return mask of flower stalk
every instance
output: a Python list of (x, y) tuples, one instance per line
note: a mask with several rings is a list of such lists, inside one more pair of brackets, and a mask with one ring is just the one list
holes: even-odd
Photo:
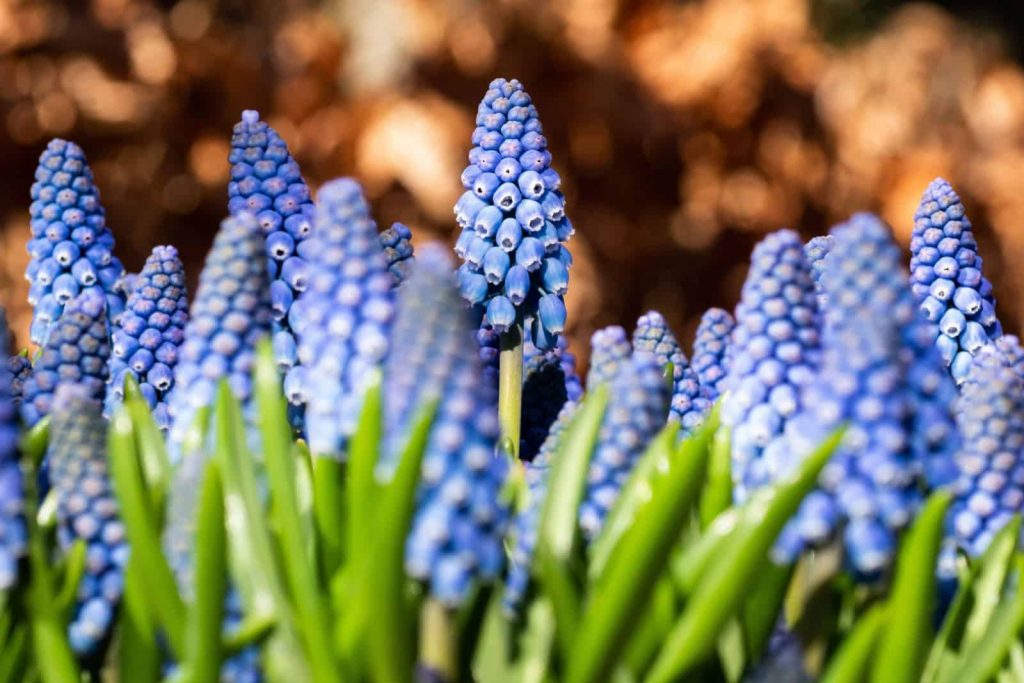
[(510, 443), (510, 452), (514, 460), (518, 460), (520, 447), (523, 371), (523, 340), (521, 328), (517, 325), (509, 328), (500, 338), (499, 375), (499, 419), (502, 443)]

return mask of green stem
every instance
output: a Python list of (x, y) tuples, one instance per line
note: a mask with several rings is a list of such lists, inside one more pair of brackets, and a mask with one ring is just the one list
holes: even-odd
[(519, 326), (515, 326), (500, 336), (499, 414), (502, 441), (511, 446), (510, 453), (518, 459), (520, 440), (523, 369), (523, 348), (522, 331)]
[(457, 679), (459, 661), (458, 650), (458, 630), (456, 624), (456, 615), (436, 599), (428, 599), (424, 604), (421, 614), (420, 631), (420, 659), (418, 667), (424, 675), (420, 677), (424, 680), (441, 681), (447, 683), (455, 683)]

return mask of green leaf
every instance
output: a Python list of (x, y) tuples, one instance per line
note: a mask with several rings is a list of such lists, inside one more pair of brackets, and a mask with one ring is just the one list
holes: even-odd
[(1004, 587), (1012, 565), (1021, 529), (1021, 516), (1015, 515), (1011, 520), (993, 539), (979, 563), (979, 573), (974, 584), (974, 594), (973, 606), (964, 631), (961, 649), (965, 649), (977, 642), (984, 636), (1003, 597)]
[(723, 427), (716, 432), (713, 442), (708, 468), (707, 479), (700, 500), (700, 521), (702, 529), (707, 529), (713, 520), (732, 505), (733, 497), (733, 485), (731, 469), (731, 430)]
[(935, 568), (943, 532), (946, 511), (951, 501), (951, 494), (945, 490), (931, 496), (923, 506), (901, 545), (889, 600), (889, 613), (874, 664), (872, 681), (898, 683), (920, 679), (933, 636), (931, 624), (936, 589)]
[(652, 661), (665, 637), (671, 628), (677, 612), (676, 595), (671, 580), (667, 575), (663, 575), (655, 587), (650, 603), (650, 607), (641, 617), (641, 621), (630, 641), (629, 646), (624, 656), (625, 667), (619, 667), (620, 672), (625, 668), (629, 673), (628, 680), (639, 680)]
[(130, 557), (125, 572), (125, 591), (121, 606), (121, 614), (119, 625), (120, 646), (118, 650), (118, 681), (141, 683), (156, 683), (160, 677), (160, 667), (162, 656), (157, 644), (157, 629), (150, 611), (146, 596), (147, 584), (140, 572), (138, 561)]
[(871, 661), (881, 634), (885, 626), (886, 610), (884, 603), (877, 603), (870, 608), (859, 620), (830, 662), (820, 683), (860, 683), (867, 680), (871, 665)]
[(84, 574), (87, 556), (87, 547), (84, 539), (78, 539), (74, 543), (64, 559), (64, 569), (62, 585), (56, 599), (58, 610), (63, 614), (67, 615), (74, 606), (80, 581)]
[(740, 617), (747, 662), (755, 662), (760, 660), (766, 646), (777, 622), (793, 572), (793, 565), (781, 566), (770, 560), (762, 564), (762, 571), (756, 578), (751, 593), (741, 608)]
[(313, 457), (312, 465), (314, 517), (317, 534), (320, 564), (320, 572), (323, 577), (333, 577), (341, 567), (345, 555), (344, 546), (345, 540), (344, 463), (329, 457)]
[(269, 340), (263, 340), (258, 346), (255, 373), (255, 390), (259, 414), (262, 444), (272, 498), (271, 516), (278, 531), (285, 573), (299, 616), (299, 631), (303, 640), (315, 681), (325, 683), (338, 680), (337, 667), (330, 638), (333, 627), (327, 606), (328, 600), (319, 583), (316, 569), (307, 553), (307, 545), (299, 509), (295, 461), (292, 452), (291, 428), (288, 420), (286, 402), (280, 390), (280, 381)]
[(405, 542), (412, 524), (422, 463), (436, 412), (437, 405), (433, 402), (424, 407), (413, 427), (403, 453), (391, 481), (385, 488), (377, 507), (374, 531), (375, 542), (371, 547), (369, 581), (362, 599), (368, 604), (365, 613), (372, 615), (367, 624), (369, 667), (374, 680), (398, 683), (412, 680), (414, 657), (412, 646), (415, 629), (415, 618), (407, 609), (404, 597), (406, 579), (404, 570)]
[(195, 598), (188, 612), (188, 625), (185, 664), (187, 675), (192, 681), (216, 681), (219, 677), (223, 654), (221, 647), (221, 630), (224, 617), (224, 604), (227, 587), (227, 540), (224, 516), (224, 499), (220, 473), (216, 460), (206, 464), (201, 487), (196, 523), (195, 568)]
[(108, 442), (112, 478), (121, 516), (131, 548), (132, 560), (138, 563), (139, 571), (146, 579), (149, 589), (146, 593), (155, 616), (167, 638), (168, 643), (175, 657), (180, 659), (184, 654), (184, 636), (185, 610), (172, 572), (162, 552), (159, 536), (145, 493), (135, 445), (132, 420), (123, 405), (115, 414), (110, 427)]
[(278, 624), (276, 619), (270, 615), (247, 617), (231, 632), (222, 637), (222, 647), (224, 659), (228, 660), (249, 647), (259, 647), (273, 635)]
[(603, 386), (588, 394), (576, 411), (557, 447), (551, 468), (548, 491), (544, 501), (539, 529), (539, 544), (546, 544), (555, 561), (566, 561), (570, 559), (576, 539), (578, 510), (583, 494), (588, 469), (608, 401), (608, 388)]
[(635, 522), (621, 538), (612, 553), (606, 569), (590, 586), (590, 597), (581, 620), (580, 633), (569, 660), (567, 680), (571, 683), (587, 683), (599, 681), (611, 670), (616, 658), (624, 647), (628, 648), (631, 632), (647, 605), (659, 575), (664, 571), (671, 550), (688, 521), (688, 512), (695, 507), (708, 458), (710, 442), (718, 423), (716, 410), (690, 438), (682, 442), (664, 475), (654, 481), (651, 498), (637, 512)]
[(48, 445), (51, 417), (47, 415), (26, 432), (22, 436), (19, 446), (20, 450), (24, 457), (34, 468), (38, 468), (46, 453)]
[(574, 648), (580, 621), (581, 599), (580, 593), (570, 571), (568, 563), (557, 562), (546, 545), (541, 544), (536, 547), (534, 562), (540, 587), (552, 606), (555, 618), (555, 634), (560, 645), (562, 657), (567, 659)]
[(930, 651), (922, 679), (923, 683), (933, 683), (939, 679), (940, 671), (946, 670), (959, 651), (963, 635), (973, 604), (974, 584), (980, 571), (980, 567), (985, 562), (984, 557), (1002, 545), (994, 540), (987, 550), (981, 561), (971, 563), (958, 579), (958, 587), (953, 599)]
[(0, 652), (0, 683), (15, 683), (24, 680), (24, 671), (28, 654), (28, 630), (24, 624), (19, 624), (8, 637), (1, 643)]
[(838, 430), (803, 461), (792, 476), (754, 494), (744, 513), (744, 523), (737, 527), (733, 539), (727, 543), (728, 550), (712, 560), (706, 571), (699, 572), (699, 583), (690, 595), (690, 600), (666, 641), (646, 680), (650, 683), (669, 683), (698, 664), (712, 653), (719, 635), (731, 616), (739, 609), (749, 586), (761, 570), (772, 545), (786, 523), (797, 510), (802, 500), (816, 485), (819, 473), (840, 442), (843, 430)]
[(691, 595), (717, 558), (730, 552), (729, 548), (738, 538), (737, 531), (744, 522), (751, 506), (749, 500), (744, 506), (737, 508), (730, 508), (718, 515), (702, 535), (686, 547), (679, 550), (674, 554), (671, 564), (671, 571), (676, 588), (682, 596)]
[(379, 499), (380, 490), (375, 475), (383, 434), (383, 408), (380, 376), (377, 372), (366, 390), (360, 419), (350, 442), (346, 486), (347, 549), (346, 560), (357, 561), (364, 556), (363, 549), (367, 530), (371, 529), (376, 518), (376, 505)]
[(159, 522), (164, 510), (166, 496), (171, 480), (171, 467), (163, 436), (152, 415), (147, 402), (141, 393), (134, 377), (129, 373), (125, 379), (125, 403), (132, 419), (142, 473), (147, 486), (145, 486), (155, 514), (154, 518)]

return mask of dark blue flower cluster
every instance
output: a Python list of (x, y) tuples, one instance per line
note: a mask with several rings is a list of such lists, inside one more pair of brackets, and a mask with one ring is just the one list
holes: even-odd
[(172, 389), (179, 348), (184, 339), (184, 330), (188, 317), (188, 304), (184, 269), (176, 249), (170, 246), (156, 246), (148, 258), (142, 271), (136, 279), (136, 287), (130, 292), (126, 308), (112, 336), (112, 355), (110, 361), (111, 385), (106, 395), (105, 411), (108, 416), (123, 402), (125, 378), (130, 375), (137, 381), (159, 427), (164, 431), (171, 427), (166, 401)]
[(26, 353), (19, 353), (8, 357), (7, 369), (10, 374), (11, 380), (11, 394), (12, 400), (16, 408), (20, 410), (25, 384), (32, 373), (32, 364)]
[[(19, 559), (24, 555), (27, 540), (24, 520), (22, 478), (18, 458), (17, 444), (18, 440), (17, 409), (14, 399), (13, 376), (9, 368), (0, 366), (0, 596), (16, 582)], [(5, 315), (0, 308), (0, 358), (7, 353), (8, 330)], [(11, 358), (25, 358), (19, 355)]]
[(567, 380), (561, 363), (556, 356), (540, 353), (533, 356), (526, 361), (523, 376), (520, 459), (531, 460), (536, 456), (558, 414), (569, 397), (567, 391)]
[(703, 314), (695, 336), (692, 352), (692, 367), (697, 374), (701, 386), (705, 391), (709, 400), (716, 401), (722, 393), (725, 378), (728, 372), (728, 353), (731, 337), (736, 324), (731, 314), (721, 308), (710, 308)]
[(468, 164), (461, 177), (465, 191), (455, 206), (456, 220), (462, 231), (454, 250), (465, 263), (459, 268), (460, 292), (469, 303), (485, 308), (486, 321), (500, 334), (515, 325), (528, 325), (533, 343), (542, 350), (553, 348), (565, 324), (566, 312), (563, 298), (568, 286), (568, 269), (573, 259), (564, 244), (573, 233), (572, 225), (566, 216), (559, 175), (551, 168), (551, 158), (535, 107), (519, 80), (494, 79), (479, 106)]
[(911, 274), (913, 291), (928, 319), (937, 325), (935, 343), (952, 375), (960, 383), (965, 379), (971, 356), (983, 346), (1001, 336), (1001, 326), (996, 315), (991, 283), (982, 275), (982, 262), (971, 226), (962, 203), (948, 182), (940, 178), (932, 182), (924, 194), (916, 214), (911, 241)]
[(86, 543), (85, 573), (78, 587), (77, 602), (68, 630), (70, 644), (77, 654), (84, 657), (96, 655), (106, 642), (123, 593), (125, 568), (129, 549), (109, 475), (106, 447), (107, 425), (101, 414), (102, 406), (89, 388), (74, 384), (63, 384), (58, 388), (54, 401), (48, 453), (50, 482), (57, 499), (57, 536), (61, 548), (66, 552), (77, 540)]
[(412, 237), (412, 232), (407, 226), (399, 222), (394, 222), (392, 226), (378, 234), (388, 264), (388, 268), (394, 278), (396, 285), (402, 283), (408, 278), (409, 272), (414, 261), (414, 249), (411, 241)]
[(52, 326), (60, 317), (66, 305), (81, 293), (94, 292), (104, 295), (109, 317), (116, 322), (124, 307), (124, 294), (120, 284), (125, 269), (113, 253), (114, 237), (106, 225), (105, 213), (82, 148), (71, 142), (54, 138), (41, 155), (31, 190), (30, 223), (32, 238), (27, 245), (30, 258), (25, 277), (30, 283), (29, 302), (33, 307), (33, 319), (30, 331), (31, 341), (40, 347), (44, 344)]
[(834, 237), (830, 234), (814, 237), (806, 243), (804, 249), (806, 258), (811, 269), (811, 274), (819, 300), (819, 307), (823, 309), (827, 302), (827, 295), (821, 281), (825, 268), (826, 259), (834, 244)]
[(650, 311), (639, 318), (633, 337), (633, 348), (635, 352), (646, 352), (654, 355), (663, 368), (672, 363), (672, 392), (669, 418), (681, 424), (681, 434), (688, 434), (701, 424), (709, 411), (712, 403), (706, 390), (701, 386), (697, 375), (687, 360), (674, 335), (661, 314), (655, 311)]
[(27, 426), (31, 426), (50, 413), (58, 384), (72, 383), (80, 385), (87, 390), (91, 398), (102, 401), (108, 377), (109, 344), (106, 297), (94, 291), (86, 291), (68, 303), (58, 321), (51, 331), (29, 377), (24, 383), (21, 410), (22, 419)]
[(583, 395), (583, 385), (576, 368), (576, 356), (568, 349), (568, 340), (565, 335), (558, 335), (557, 339), (553, 348), (547, 351), (540, 351), (527, 337), (524, 341), (524, 363), (528, 363), (536, 355), (542, 353), (558, 359), (565, 377), (565, 387), (568, 398), (573, 401), (579, 401)]
[[(298, 389), (306, 405), (306, 425), (310, 445), (316, 454), (343, 457), (348, 438), (355, 429), (366, 388), (373, 374), (383, 363), (389, 349), (389, 332), (394, 312), (393, 276), (389, 271), (376, 228), (359, 184), (352, 179), (344, 178), (326, 183), (318, 192), (314, 234), (309, 241), (310, 285), (299, 303), (294, 326), (299, 338), (299, 358), (302, 369)], [(286, 393), (296, 391), (286, 382)]]
[(213, 404), (219, 382), (225, 379), (251, 421), (251, 379), (256, 341), (270, 333), (271, 315), (268, 272), (263, 257), (263, 237), (258, 224), (252, 214), (241, 214), (223, 220), (205, 261), (174, 371), (173, 390), (167, 400), (171, 423), (168, 439), (169, 452), (174, 463), (181, 459), (181, 447), (200, 409)]

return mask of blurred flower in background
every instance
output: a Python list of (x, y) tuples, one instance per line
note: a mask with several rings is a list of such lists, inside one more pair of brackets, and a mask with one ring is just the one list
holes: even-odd
[(856, 210), (878, 210), (906, 243), (921, 192), (937, 174), (949, 179), (965, 201), (1010, 332), (1024, 316), (1024, 269), (1009, 267), (1024, 260), (1024, 180), (1024, 69), (1007, 48), (1024, 33), (1016, 3), (909, 4), (863, 0), (559, 0), (550, 2), (449, 0), (97, 0), (71, 4), (52, 0), (8, 0), (0, 4), (0, 152), (5, 160), (0, 198), (0, 291), (19, 345), (28, 344), (27, 255), (29, 189), (37, 157), (50, 137), (74, 138), (89, 155), (125, 267), (137, 272), (152, 244), (173, 243), (180, 249), (192, 286), (226, 206), (230, 129), (243, 109), (257, 109), (283, 136), (313, 187), (341, 174), (364, 181), (379, 225), (401, 221), (412, 227), (415, 241), (455, 237), (453, 213), (477, 101), (492, 77), (520, 78), (540, 111), (575, 225), (573, 281), (567, 298), (570, 334), (579, 353), (593, 330), (654, 308), (662, 311), (687, 345), (705, 308), (735, 304), (753, 245), (765, 233), (786, 226), (814, 236)]

